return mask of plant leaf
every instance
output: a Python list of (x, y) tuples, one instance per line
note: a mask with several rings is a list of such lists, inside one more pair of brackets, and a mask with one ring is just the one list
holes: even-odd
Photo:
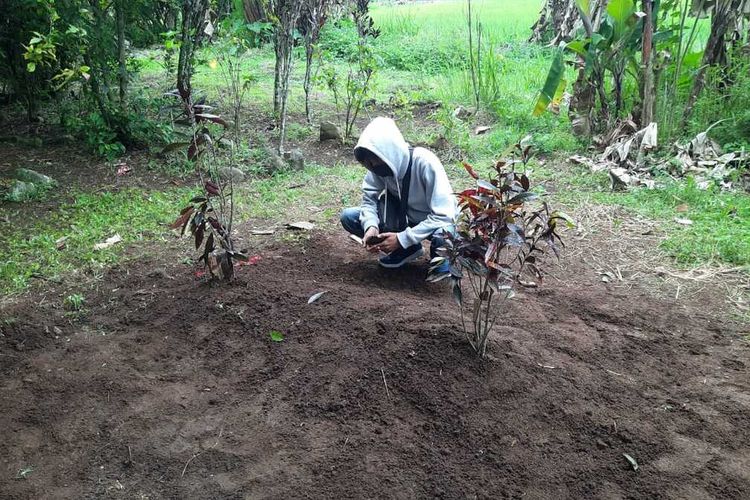
[(637, 462), (633, 457), (626, 453), (622, 453), (625, 458), (629, 463), (635, 472), (636, 471), (640, 468)]
[(217, 115), (206, 113), (196, 113), (195, 117), (213, 122), (221, 125), (228, 128), (229, 124), (224, 119)]
[(458, 305), (461, 306), (462, 302), (462, 292), (460, 284), (460, 280), (454, 278), (453, 281), (452, 291), (454, 300), (455, 300)]
[(564, 72), (563, 59), (563, 54), (561, 50), (557, 50), (555, 54), (548, 74), (544, 85), (540, 93), (533, 111), (533, 116), (539, 116), (545, 111), (556, 95), (560, 86), (564, 81), (563, 76)]
[(480, 179), (478, 175), (474, 170), (472, 166), (466, 162), (463, 162), (463, 166), (472, 178), (476, 179)]
[(284, 340), (284, 336), (281, 332), (274, 330), (270, 332), (269, 333), (270, 339), (274, 342), (281, 342)]
[(307, 303), (310, 304), (311, 304), (316, 301), (328, 291), (322, 291), (317, 293), (316, 293), (309, 298)]

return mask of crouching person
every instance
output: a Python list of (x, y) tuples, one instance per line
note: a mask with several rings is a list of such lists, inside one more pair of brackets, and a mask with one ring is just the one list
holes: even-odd
[(377, 117), (365, 128), (354, 150), (355, 157), (367, 170), (362, 187), (363, 192), (362, 207), (346, 208), (341, 215), (341, 223), (348, 232), (362, 238), (369, 252), (380, 254), (379, 264), (387, 268), (397, 268), (423, 255), (422, 240), (430, 239), (430, 257), (436, 256), (436, 250), (444, 244), (443, 234), (447, 231), (453, 231), (454, 222), (457, 212), (456, 199), (441, 161), (430, 151), (422, 147), (411, 148), (392, 119)]

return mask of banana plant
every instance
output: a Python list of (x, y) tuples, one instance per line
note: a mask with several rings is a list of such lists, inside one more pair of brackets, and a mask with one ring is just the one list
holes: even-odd
[[(578, 72), (572, 102), (577, 104), (577, 110), (571, 105), (571, 113), (581, 112), (589, 113), (599, 100), (597, 127), (588, 127), (588, 131), (613, 125), (610, 120), (618, 118), (623, 110), (625, 78), (629, 72), (637, 82), (639, 75), (639, 64), (637, 56), (640, 50), (643, 26), (643, 13), (638, 11), (634, 0), (612, 0), (608, 3), (601, 23), (596, 27), (592, 25), (592, 16), (588, 0), (576, 0), (584, 31), (573, 41), (561, 43), (554, 56), (548, 76), (535, 104), (533, 115), (538, 116), (552, 105), (559, 103), (567, 85), (564, 68), (566, 63), (574, 67)], [(610, 89), (614, 99), (607, 97)], [(614, 108), (610, 114), (612, 104)]]

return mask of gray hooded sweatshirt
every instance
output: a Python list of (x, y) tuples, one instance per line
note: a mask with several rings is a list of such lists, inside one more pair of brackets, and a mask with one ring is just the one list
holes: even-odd
[[(408, 197), (407, 223), (409, 227), (397, 234), (400, 245), (404, 248), (417, 244), (431, 236), (438, 229), (452, 229), (457, 212), (456, 199), (441, 161), (430, 151), (424, 148), (418, 147), (413, 150), (410, 186)], [(363, 131), (355, 149), (362, 148), (369, 150), (383, 160), (393, 173), (393, 177), (380, 177), (368, 171), (362, 184), (363, 194), (360, 221), (365, 231), (371, 227), (378, 227), (380, 222), (378, 214), (378, 198), (385, 189), (400, 199), (402, 183), (409, 164), (409, 145), (392, 119), (378, 116)]]

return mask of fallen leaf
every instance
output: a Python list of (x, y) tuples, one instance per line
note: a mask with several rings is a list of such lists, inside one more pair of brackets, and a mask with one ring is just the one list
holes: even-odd
[(682, 205), (678, 205), (675, 209), (677, 213), (678, 212), (682, 213), (687, 212), (689, 207), (688, 206), (687, 204), (680, 204)]
[(117, 165), (118, 166), (116, 174), (118, 176), (123, 176), (131, 172), (132, 172), (132, 168), (127, 165), (127, 164), (123, 162)]
[(110, 247), (122, 241), (120, 234), (115, 234), (104, 242), (95, 244), (93, 248), (97, 251), (105, 249)]
[(26, 479), (29, 474), (34, 471), (34, 467), (33, 466), (29, 466), (19, 470), (17, 474), (16, 478), (21, 479)]
[(629, 463), (635, 472), (639, 469), (639, 465), (633, 457), (626, 453), (623, 454), (623, 455)]
[(692, 225), (693, 223), (693, 221), (689, 219), (683, 218), (674, 218), (674, 221), (679, 224), (684, 225)]
[(274, 342), (281, 342), (285, 339), (282, 333), (274, 330), (274, 331), (269, 332), (270, 339)]
[(313, 223), (305, 221), (300, 221), (298, 222), (289, 223), (288, 222), (287, 227), (291, 229), (302, 230), (312, 230), (315, 226)]
[(484, 134), (490, 130), (491, 130), (491, 127), (489, 126), (477, 126), (475, 130), (475, 135), (479, 135)]
[(66, 245), (66, 242), (68, 238), (67, 236), (59, 238), (55, 242), (55, 246), (58, 251), (64, 249)]
[(255, 265), (261, 260), (261, 256), (259, 255), (255, 255), (250, 257), (245, 260), (240, 260), (234, 265), (237, 267), (245, 266), (250, 265)]
[(598, 274), (602, 275), (601, 276), (601, 281), (608, 283), (613, 280), (615, 279), (615, 275), (609, 272), (602, 272)]
[(313, 295), (309, 298), (307, 303), (310, 304), (311, 304), (316, 301), (323, 295), (328, 292), (326, 291), (322, 291)]

